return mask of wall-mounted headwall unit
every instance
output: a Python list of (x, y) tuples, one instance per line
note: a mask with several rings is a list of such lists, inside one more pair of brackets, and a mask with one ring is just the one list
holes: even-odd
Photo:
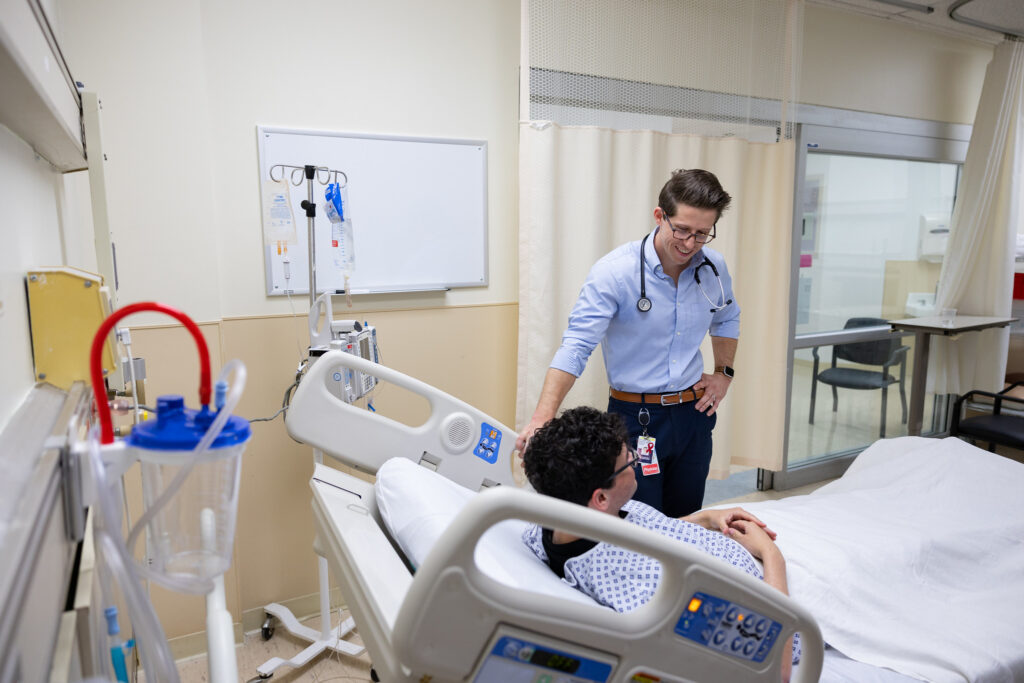
[[(332, 228), (324, 210), (326, 183), (347, 180), (349, 208), (345, 211), (353, 226), (355, 267), (347, 282), (351, 294), (438, 290), (487, 285), (487, 147), (485, 141), (401, 137), (257, 127), (261, 199), (270, 206), (266, 191), (289, 193), (294, 232), (267, 225), (268, 214), (264, 212), (264, 247), (267, 294), (308, 293), (307, 216), (300, 205), (311, 190), (315, 205), (316, 284), (318, 292), (345, 290), (344, 273), (332, 263)], [(304, 178), (302, 166), (313, 165), (322, 170), (309, 184)]]
[(47, 17), (38, 0), (0, 0), (0, 81), (3, 85), (3, 94), (0, 98), (0, 123), (11, 130), (60, 171), (80, 170), (86, 168), (81, 122), (81, 101), (74, 81), (66, 64)]

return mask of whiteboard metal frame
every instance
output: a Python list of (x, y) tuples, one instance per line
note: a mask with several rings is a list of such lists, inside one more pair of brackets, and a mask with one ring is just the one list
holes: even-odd
[[(353, 295), (368, 294), (389, 294), (419, 292), (446, 291), (458, 287), (485, 287), (489, 285), (489, 231), (488, 214), (489, 208), (488, 145), (486, 140), (416, 136), (409, 136), (320, 130), (263, 125), (257, 124), (256, 129), (258, 149), (257, 165), (261, 207), (261, 243), (262, 239), (262, 184), (264, 180), (264, 164), (268, 168), (274, 164), (266, 163), (265, 134), (282, 134), (332, 137), (473, 146), (480, 147), (482, 151), (481, 172), (484, 179), (483, 188), (483, 207), (481, 219), (483, 230), (482, 248), (483, 252), (483, 281), (428, 283), (410, 286), (399, 285), (370, 288), (353, 287), (349, 293)], [(273, 290), (274, 282), (270, 279), (267, 245), (262, 243), (266, 276), (266, 295), (271, 296), (285, 296), (291, 294), (308, 294), (309, 287)], [(330, 290), (335, 294), (345, 294), (345, 290)]]

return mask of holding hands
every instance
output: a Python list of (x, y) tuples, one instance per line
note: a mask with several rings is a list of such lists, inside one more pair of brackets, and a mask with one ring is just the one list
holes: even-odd
[(739, 535), (747, 531), (748, 526), (753, 526), (766, 535), (770, 541), (774, 541), (777, 533), (767, 528), (766, 524), (752, 514), (741, 508), (736, 508), (702, 510), (682, 518), (682, 519), (709, 529), (718, 531), (737, 540)]

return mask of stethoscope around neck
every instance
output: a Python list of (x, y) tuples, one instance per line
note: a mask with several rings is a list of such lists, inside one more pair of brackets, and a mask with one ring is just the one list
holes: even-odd
[[(699, 290), (711, 307), (709, 312), (716, 313), (732, 303), (733, 299), (726, 299), (724, 288), (717, 267), (705, 256), (694, 272), (694, 277)], [(640, 254), (640, 296), (636, 305), (638, 310), (643, 313), (650, 311), (653, 305), (651, 300), (646, 295), (646, 290), (644, 254), (646, 242), (651, 234), (646, 234), (641, 243)], [(709, 267), (718, 283), (720, 294), (719, 301), (724, 302), (720, 304), (710, 298), (705, 290), (700, 278), (700, 268)]]

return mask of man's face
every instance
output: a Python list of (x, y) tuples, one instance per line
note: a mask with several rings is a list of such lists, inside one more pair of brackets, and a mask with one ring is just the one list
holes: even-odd
[(615, 471), (621, 470), (614, 478), (612, 485), (605, 489), (606, 493), (610, 500), (609, 512), (617, 513), (622, 506), (632, 498), (637, 488), (636, 476), (634, 467), (627, 466), (633, 458), (637, 457), (635, 453), (629, 449), (623, 444), (615, 465)]
[(699, 209), (683, 204), (677, 204), (675, 214), (670, 217), (659, 207), (655, 208), (654, 213), (659, 229), (655, 236), (656, 251), (663, 262), (663, 267), (674, 266), (681, 270), (686, 268), (703, 245), (697, 241), (696, 236), (710, 234), (718, 218), (717, 211), (713, 209)]

